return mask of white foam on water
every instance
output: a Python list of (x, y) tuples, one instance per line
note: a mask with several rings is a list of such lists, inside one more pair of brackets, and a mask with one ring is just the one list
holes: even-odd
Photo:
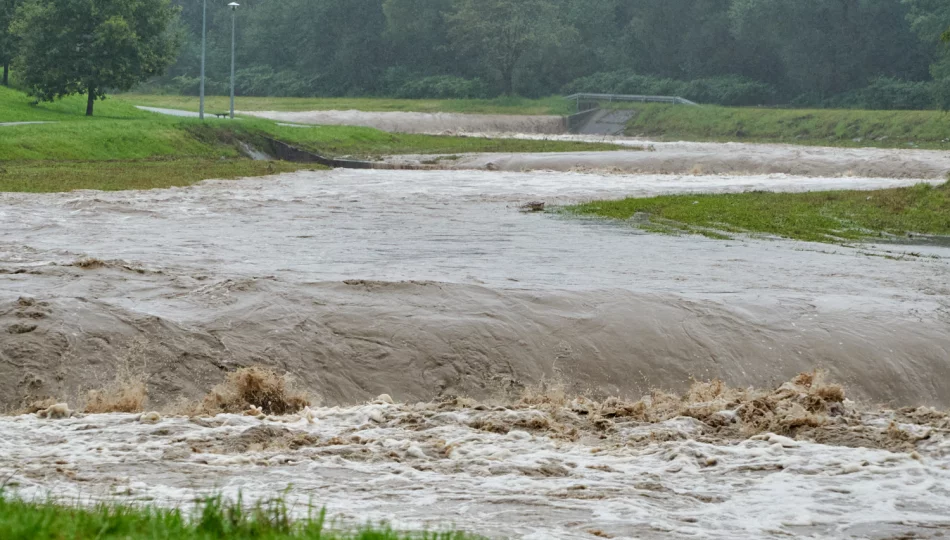
[[(496, 537), (547, 538), (591, 538), (590, 531), (598, 530), (618, 538), (888, 538), (906, 534), (926, 534), (950, 528), (950, 445), (941, 439), (921, 459), (880, 450), (829, 446), (768, 434), (737, 443), (707, 444), (688, 438), (644, 445), (624, 444), (624, 433), (606, 440), (589, 436), (575, 442), (519, 431), (503, 434), (480, 431), (470, 427), (481, 411), (459, 410), (436, 414), (421, 427), (412, 425), (412, 408), (384, 405), (366, 405), (346, 408), (316, 409), (314, 424), (298, 418), (266, 421), (235, 415), (219, 416), (202, 426), (184, 418), (165, 419), (156, 425), (140, 424), (134, 415), (96, 415), (53, 422), (30, 416), (0, 418), (0, 476), (12, 475), (18, 496), (42, 499), (137, 502), (189, 507), (195, 497), (214, 493), (251, 502), (281, 496), (288, 487), (295, 514), (302, 518), (315, 504), (346, 524), (385, 520), (400, 528), (459, 528)], [(291, 449), (228, 451), (227, 442), (249, 429), (264, 425), (290, 429), (320, 442)], [(690, 419), (675, 419), (662, 424), (635, 428), (694, 437), (697, 422)], [(540, 413), (520, 410), (506, 413), (512, 421)]]

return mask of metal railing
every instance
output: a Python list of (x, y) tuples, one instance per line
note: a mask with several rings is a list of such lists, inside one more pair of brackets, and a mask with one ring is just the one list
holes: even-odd
[(664, 103), (678, 105), (686, 105), (697, 106), (698, 104), (689, 100), (680, 97), (670, 96), (656, 96), (632, 95), (582, 93), (565, 96), (565, 100), (575, 101), (577, 104), (577, 110), (581, 111), (581, 105), (582, 103), (595, 105), (604, 102), (631, 102), (654, 103)]

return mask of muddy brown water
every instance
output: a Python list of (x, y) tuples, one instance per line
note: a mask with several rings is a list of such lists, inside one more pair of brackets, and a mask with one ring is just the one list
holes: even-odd
[[(27, 398), (51, 395), (80, 405), (85, 390), (108, 385), (119, 368), (147, 374), (151, 408), (169, 408), (180, 398), (197, 399), (234, 367), (259, 364), (290, 372), (324, 405), (297, 417), (263, 418), (224, 415), (208, 419), (165, 416), (152, 425), (128, 414), (84, 415), (57, 421), (29, 415), (0, 416), (0, 475), (20, 497), (88, 502), (101, 500), (179, 506), (213, 492), (250, 502), (284, 495), (299, 518), (324, 505), (334, 521), (346, 525), (385, 520), (404, 530), (460, 528), (496, 538), (558, 539), (629, 538), (938, 538), (950, 525), (950, 449), (944, 424), (920, 425), (892, 411), (870, 414), (846, 426), (857, 434), (895, 432), (915, 442), (888, 449), (842, 441), (798, 441), (768, 433), (744, 440), (708, 440), (709, 426), (689, 417), (652, 424), (618, 421), (609, 432), (565, 439), (543, 430), (544, 412), (494, 406), (521, 395), (526, 385), (563, 384), (568, 392), (638, 398), (654, 387), (683, 390), (692, 379), (722, 378), (733, 385), (771, 387), (814, 367), (826, 367), (857, 401), (950, 407), (950, 248), (940, 243), (840, 246), (744, 237), (722, 242), (701, 237), (648, 235), (627, 224), (518, 211), (523, 202), (566, 203), (604, 197), (765, 189), (791, 191), (838, 188), (868, 189), (914, 184), (916, 179), (768, 175), (706, 176), (460, 171), (350, 171), (336, 170), (232, 181), (211, 181), (187, 188), (117, 193), (0, 194), (0, 405), (11, 409)], [(414, 402), (453, 395), (476, 397), (489, 405), (446, 407)], [(405, 404), (366, 403), (384, 391)]]
[[(539, 380), (561, 380), (576, 390), (636, 397), (655, 387), (681, 389), (691, 379), (722, 378), (731, 384), (767, 386), (821, 365), (861, 398), (903, 405), (950, 405), (948, 250), (939, 246), (831, 246), (780, 240), (741, 238), (728, 241), (646, 234), (623, 224), (518, 212), (520, 203), (539, 199), (552, 204), (622, 195), (759, 189), (796, 190), (836, 187), (870, 188), (910, 184), (917, 180), (759, 176), (635, 176), (558, 173), (492, 173), (473, 171), (344, 171), (293, 173), (272, 178), (206, 182), (189, 188), (119, 193), (3, 194), (0, 199), (0, 395), (6, 407), (32, 396), (70, 397), (110, 379), (116, 365), (132, 363), (148, 373), (153, 405), (199, 396), (228, 369), (261, 363), (292, 372), (329, 404), (355, 403), (386, 391), (401, 400), (427, 400), (439, 395), (508, 396)], [(106, 263), (70, 266), (87, 256)]]

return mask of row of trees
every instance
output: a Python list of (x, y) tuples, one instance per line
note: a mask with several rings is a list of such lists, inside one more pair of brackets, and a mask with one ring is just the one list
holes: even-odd
[(3, 65), (3, 84), (8, 86), (10, 63), (20, 66), (19, 80), (37, 100), (50, 101), (71, 94), (87, 94), (87, 115), (92, 116), (95, 101), (103, 97), (107, 90), (128, 90), (137, 84), (159, 75), (177, 58), (182, 34), (172, 31), (172, 24), (178, 21), (178, 8), (168, 0), (0, 0), (0, 61)]
[[(399, 95), (456, 93), (460, 95), (511, 93), (532, 96), (558, 93), (573, 81), (596, 74), (621, 73), (674, 81), (727, 78), (762, 83), (773, 89), (772, 101), (818, 102), (866, 87), (876, 80), (917, 82), (950, 79), (950, 55), (939, 39), (950, 23), (950, 2), (943, 0), (574, 0), (247, 0), (239, 11), (239, 65), (244, 67), (244, 91), (277, 95)], [(200, 4), (195, 0), (176, 0), (184, 11), (180, 22), (187, 38), (185, 52), (163, 82), (189, 93), (195, 89), (200, 28)], [(223, 0), (212, 0), (210, 76), (224, 82), (228, 71), (230, 27)]]
[[(950, 83), (950, 49), (939, 40), (950, 24), (950, 2), (944, 0), (525, 0), (244, 0), (239, 10), (239, 85), (242, 93), (261, 95), (393, 95), (411, 97), (484, 97), (501, 94), (545, 95), (567, 90), (651, 89), (698, 93), (708, 101), (741, 104), (794, 101), (816, 105), (832, 99), (859, 99), (879, 91), (898, 95), (897, 102), (918, 105), (936, 81)], [(173, 65), (155, 84), (186, 93), (196, 92), (201, 32), (201, 0), (0, 0), (0, 62), (21, 69), (18, 79), (42, 99), (73, 92), (89, 92), (91, 104), (104, 88), (124, 89)], [(224, 91), (230, 62), (230, 19), (225, 0), (209, 0), (209, 71), (211, 91)]]

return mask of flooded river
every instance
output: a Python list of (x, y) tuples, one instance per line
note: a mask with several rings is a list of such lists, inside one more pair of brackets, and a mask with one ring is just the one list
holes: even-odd
[[(0, 384), (4, 407), (13, 408), (31, 396), (51, 395), (73, 403), (124, 364), (147, 374), (152, 407), (167, 408), (179, 398), (196, 399), (234, 367), (262, 364), (293, 373), (320, 401), (310, 417), (270, 421), (232, 415), (196, 422), (180, 416), (145, 425), (130, 415), (98, 415), (55, 421), (26, 416), (0, 418), (0, 478), (11, 472), (24, 495), (77, 495), (175, 503), (209, 491), (268, 497), (292, 485), (298, 503), (312, 499), (344, 520), (389, 519), (406, 528), (453, 525), (498, 537), (549, 538), (625, 538), (934, 537), (949, 526), (948, 447), (940, 427), (916, 452), (797, 441), (771, 435), (725, 441), (704, 439), (699, 421), (680, 418), (653, 425), (623, 424), (605, 436), (566, 439), (533, 429), (484, 430), (473, 416), (493, 410), (365, 403), (383, 392), (406, 404), (466, 395), (488, 403), (509, 403), (533, 383), (556, 381), (574, 393), (637, 399), (656, 388), (684, 390), (690, 381), (718, 377), (735, 386), (775, 387), (800, 372), (824, 366), (863, 408), (950, 405), (950, 248), (933, 245), (829, 245), (742, 236), (728, 241), (648, 234), (626, 224), (519, 211), (530, 200), (552, 205), (630, 195), (760, 190), (871, 189), (915, 184), (921, 179), (801, 175), (645, 175), (539, 172), (337, 170), (293, 173), (270, 178), (207, 182), (187, 188), (119, 193), (0, 194)], [(266, 445), (284, 429), (314, 438), (300, 449)], [(279, 430), (243, 447), (233, 440), (262, 425)], [(644, 430), (666, 434), (647, 444), (629, 444), (631, 436)], [(892, 417), (876, 412), (861, 421), (885, 427)], [(510, 409), (501, 416), (534, 413)]]

